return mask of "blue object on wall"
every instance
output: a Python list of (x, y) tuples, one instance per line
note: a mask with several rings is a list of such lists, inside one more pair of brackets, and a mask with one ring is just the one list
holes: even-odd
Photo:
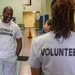
[(45, 15), (44, 16), (44, 25), (45, 23), (49, 18), (49, 15), (47, 14)]
[(40, 16), (39, 22), (40, 24), (40, 29), (43, 29), (43, 16)]

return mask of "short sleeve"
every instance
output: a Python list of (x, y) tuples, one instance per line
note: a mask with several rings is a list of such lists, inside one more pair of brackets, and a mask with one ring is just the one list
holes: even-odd
[(32, 43), (30, 51), (30, 53), (28, 61), (29, 65), (34, 68), (40, 68), (41, 65), (38, 59), (38, 57), (37, 54), (39, 54), (35, 52), (39, 52), (36, 50), (38, 50), (36, 46), (35, 39)]
[(22, 36), (21, 30), (20, 29), (18, 25), (16, 23), (16, 38), (21, 38)]

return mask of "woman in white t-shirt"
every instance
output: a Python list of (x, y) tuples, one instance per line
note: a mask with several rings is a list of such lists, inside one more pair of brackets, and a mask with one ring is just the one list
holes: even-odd
[(75, 39), (74, 24), (74, 2), (71, 0), (57, 0), (54, 4), (52, 8), (52, 22), (51, 29), (53, 30), (45, 34), (35, 38), (33, 42), (32, 41), (32, 45), (31, 48), (28, 62), (31, 68), (31, 74), (34, 75), (75, 75)]
[(52, 20), (50, 19), (48, 19), (44, 25), (44, 28), (43, 28), (46, 33), (50, 31), (51, 30)]

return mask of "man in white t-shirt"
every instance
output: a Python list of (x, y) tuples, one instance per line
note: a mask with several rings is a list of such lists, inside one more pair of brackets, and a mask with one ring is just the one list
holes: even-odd
[(71, 1), (69, 0), (57, 0), (53, 6), (52, 9), (52, 26), (51, 24), (52, 31), (49, 32), (45, 34), (35, 38), (33, 42), (32, 41), (32, 45), (31, 48), (28, 62), (31, 68), (31, 74), (34, 75), (75, 75), (75, 39), (74, 24), (74, 9), (72, 0)]
[(18, 26), (18, 25), (11, 21), (13, 16), (13, 9), (9, 6), (8, 6), (4, 8), (3, 13), (3, 18), (1, 22), (0, 20), (0, 75), (17, 75), (16, 69), (17, 63), (17, 57), (19, 56), (22, 46), (22, 35), (19, 27)]

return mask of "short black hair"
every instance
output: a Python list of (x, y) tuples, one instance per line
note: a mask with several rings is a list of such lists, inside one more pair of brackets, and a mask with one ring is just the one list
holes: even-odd
[(3, 13), (7, 11), (8, 9), (11, 10), (12, 14), (13, 12), (13, 11), (12, 7), (8, 6), (7, 6), (3, 9)]
[(52, 19), (48, 19), (47, 22), (48, 27), (50, 25), (52, 25)]

